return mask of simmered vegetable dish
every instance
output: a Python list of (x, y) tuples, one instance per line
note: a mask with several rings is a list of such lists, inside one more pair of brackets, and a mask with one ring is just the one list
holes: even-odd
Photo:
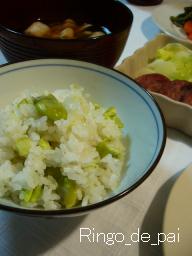
[(62, 22), (55, 23), (49, 24), (48, 25), (40, 21), (36, 21), (33, 23), (24, 31), (26, 35), (55, 39), (80, 39), (91, 38), (95, 38), (106, 35), (111, 33), (110, 30), (103, 26), (98, 26), (86, 23), (81, 24), (77, 24), (73, 19), (67, 19)]
[(185, 32), (187, 36), (191, 41), (192, 39), (192, 6), (189, 6), (184, 8), (184, 12), (176, 16), (171, 16), (170, 19), (173, 23), (175, 25), (178, 27), (182, 28)]

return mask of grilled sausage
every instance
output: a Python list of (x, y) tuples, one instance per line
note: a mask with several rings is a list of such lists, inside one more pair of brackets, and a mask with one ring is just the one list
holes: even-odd
[(184, 80), (176, 80), (172, 81), (163, 75), (155, 73), (151, 74), (146, 74), (138, 77), (136, 80), (142, 87), (153, 92), (159, 93), (164, 95), (174, 100), (186, 103), (190, 105), (192, 105), (192, 83)]

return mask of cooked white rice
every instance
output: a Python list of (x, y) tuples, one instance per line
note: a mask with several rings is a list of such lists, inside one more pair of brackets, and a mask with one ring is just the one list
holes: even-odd
[[(40, 207), (46, 209), (58, 209), (66, 207), (62, 202), (62, 195), (58, 188), (59, 184), (54, 175), (46, 173), (47, 168), (54, 170), (59, 169), (61, 175), (75, 182), (76, 204), (84, 206), (98, 202), (104, 199), (118, 186), (121, 176), (121, 172), (124, 162), (125, 150), (122, 140), (122, 130), (114, 119), (105, 117), (106, 109), (96, 105), (90, 101), (87, 95), (83, 94), (83, 89), (72, 86), (68, 89), (58, 90), (52, 93), (60, 103), (62, 103), (67, 112), (67, 119), (62, 119), (50, 122), (45, 114), (44, 116), (38, 114), (33, 102), (29, 101), (22, 101), (22, 98), (16, 99), (13, 103), (0, 110), (0, 197), (9, 199), (20, 205), (28, 207)], [(18, 156), (18, 152), (16, 146), (18, 140), (26, 137), (30, 139), (30, 149), (26, 157)], [(102, 157), (97, 147), (100, 143), (107, 143), (109, 147), (118, 152), (118, 156), (109, 152)], [(32, 194), (37, 187), (41, 189), (35, 200), (30, 200), (29, 192)], [(41, 138), (50, 144), (50, 148), (42, 148), (39, 143)], [(32, 95), (26, 97), (32, 99), (40, 95)], [(50, 93), (44, 92), (45, 97)]]

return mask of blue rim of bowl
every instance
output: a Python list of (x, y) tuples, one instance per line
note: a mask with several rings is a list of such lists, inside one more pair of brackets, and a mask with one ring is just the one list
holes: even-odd
[[(88, 64), (104, 68), (104, 69), (112, 71), (119, 74), (128, 79), (132, 81), (137, 86), (147, 94), (154, 104), (156, 108), (159, 113), (162, 124), (162, 142), (159, 151), (155, 160), (153, 163), (143, 176), (136, 181), (133, 185), (119, 193), (98, 203), (92, 204), (85, 206), (76, 207), (69, 209), (47, 210), (36, 209), (26, 208), (20, 208), (20, 206), (17, 207), (0, 204), (0, 210), (4, 210), (10, 212), (16, 213), (21, 215), (37, 217), (56, 217), (73, 216), (87, 213), (92, 210), (96, 210), (100, 208), (108, 205), (124, 197), (137, 188), (140, 184), (144, 182), (148, 176), (152, 173), (155, 168), (160, 160), (165, 148), (166, 142), (166, 129), (165, 120), (162, 112), (158, 104), (152, 95), (146, 90), (142, 87), (140, 87), (138, 83), (133, 79), (117, 70), (115, 70), (112, 68), (103, 67), (103, 66), (88, 62), (84, 61), (80, 61), (72, 59), (64, 59), (62, 60), (76, 61), (76, 62)], [(35, 59), (20, 62), (20, 61), (12, 63), (7, 63), (0, 66), (0, 68), (5, 66), (9, 66), (13, 64), (29, 62), (29, 61), (48, 60), (56, 60), (60, 61), (63, 59), (49, 59), (39, 59), (33, 60)], [(28, 67), (21, 67), (13, 70), (8, 71), (0, 75), (7, 73)], [(63, 66), (62, 63), (58, 65)], [(53, 63), (48, 65), (54, 65)], [(45, 66), (43, 64), (39, 66)], [(38, 66), (37, 64), (32, 66)], [(95, 70), (93, 70), (99, 72), (101, 71)], [(31, 65), (27, 68), (32, 67)], [(67, 66), (72, 66), (71, 64)], [(124, 83), (126, 86), (128, 85)], [(66, 64), (63, 65), (66, 66)]]

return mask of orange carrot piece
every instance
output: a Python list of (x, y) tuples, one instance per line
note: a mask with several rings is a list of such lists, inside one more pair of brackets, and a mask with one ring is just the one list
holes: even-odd
[(188, 34), (192, 33), (192, 20), (188, 20), (190, 21), (186, 21), (183, 28), (186, 33)]

